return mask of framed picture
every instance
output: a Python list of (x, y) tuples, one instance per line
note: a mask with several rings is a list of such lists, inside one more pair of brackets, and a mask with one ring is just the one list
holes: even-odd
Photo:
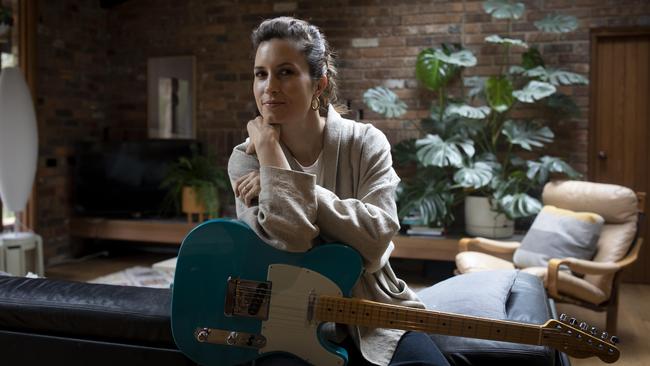
[(148, 63), (147, 79), (148, 87), (148, 138), (195, 138), (195, 70), (195, 56), (177, 56), (169, 57), (149, 58)]

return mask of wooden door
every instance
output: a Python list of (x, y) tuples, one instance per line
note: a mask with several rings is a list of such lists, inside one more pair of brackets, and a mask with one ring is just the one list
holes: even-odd
[[(592, 30), (591, 39), (591, 65), (589, 149), (589, 180), (624, 185), (637, 191), (650, 193), (650, 147), (650, 72), (650, 28), (638, 28), (634, 29), (604, 29)], [(624, 279), (629, 282), (637, 282), (650, 283), (650, 238), (646, 238), (648, 218), (644, 218), (641, 234), (645, 239), (646, 243), (642, 249), (639, 260), (630, 268), (625, 271)]]

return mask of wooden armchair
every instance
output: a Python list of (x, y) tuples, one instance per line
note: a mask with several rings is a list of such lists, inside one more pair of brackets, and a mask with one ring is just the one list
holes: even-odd
[[(615, 185), (577, 181), (550, 182), (545, 186), (542, 198), (545, 204), (576, 211), (596, 212), (606, 220), (597, 245), (597, 251), (592, 261), (573, 258), (556, 258), (550, 260), (547, 267), (532, 267), (520, 269), (542, 279), (550, 297), (557, 301), (575, 304), (597, 311), (607, 311), (606, 326), (609, 332), (616, 332), (618, 305), (618, 292), (621, 270), (633, 263), (637, 258), (643, 241), (638, 235), (639, 215), (644, 214), (645, 193), (635, 193), (628, 188)], [(481, 238), (462, 238), (459, 243), (459, 253), (456, 257), (457, 273), (463, 273), (499, 269), (515, 269), (511, 258), (521, 243), (514, 241), (500, 241)], [(571, 271), (560, 270), (560, 264), (569, 267)]]

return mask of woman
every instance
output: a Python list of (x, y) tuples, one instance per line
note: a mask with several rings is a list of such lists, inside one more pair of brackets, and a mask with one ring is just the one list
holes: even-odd
[[(391, 240), (399, 229), (394, 195), (399, 179), (392, 167), (389, 143), (383, 134), (371, 125), (343, 119), (332, 105), (336, 102), (336, 71), (328, 45), (318, 28), (303, 21), (286, 17), (263, 21), (252, 35), (255, 57), (253, 91), (260, 116), (248, 122), (249, 139), (234, 149), (229, 161), (228, 171), (235, 191), (238, 218), (244, 221), (268, 244), (283, 250), (300, 252), (325, 242), (341, 242), (354, 247), (364, 258), (365, 272), (353, 291), (353, 296), (382, 302), (424, 308), (416, 296), (393, 272), (388, 259), (394, 247)], [(448, 364), (428, 335), (389, 329), (372, 329), (350, 326), (343, 330), (347, 337), (344, 343), (352, 354), (352, 364), (368, 363), (361, 360), (358, 349), (365, 360), (377, 365), (398, 364), (403, 365)], [(327, 118), (319, 116), (321, 111), (326, 112)], [(359, 360), (354, 360), (355, 351)]]

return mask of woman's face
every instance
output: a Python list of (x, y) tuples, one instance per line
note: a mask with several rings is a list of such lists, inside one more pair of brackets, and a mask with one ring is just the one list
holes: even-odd
[(253, 89), (257, 107), (263, 117), (272, 123), (285, 124), (304, 119), (309, 111), (312, 98), (315, 92), (315, 84), (310, 77), (308, 65), (304, 56), (294, 45), (291, 41), (280, 39), (271, 39), (260, 44), (255, 56)]

